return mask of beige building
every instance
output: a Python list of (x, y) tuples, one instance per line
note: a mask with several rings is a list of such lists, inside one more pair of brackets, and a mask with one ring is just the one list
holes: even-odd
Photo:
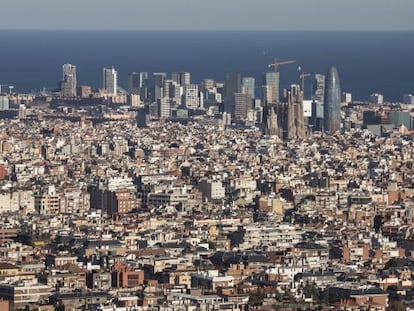
[(27, 306), (43, 302), (47, 302), (51, 292), (50, 286), (38, 284), (37, 281), (25, 282), (27, 281), (14, 284), (0, 284), (0, 299), (10, 301), (11, 307), (12, 310), (16, 310), (23, 309)]

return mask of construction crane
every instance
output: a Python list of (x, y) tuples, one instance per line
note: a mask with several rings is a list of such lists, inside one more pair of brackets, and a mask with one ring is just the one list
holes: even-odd
[(277, 72), (278, 72), (278, 67), (281, 65), (286, 65), (296, 63), (296, 60), (292, 60), (280, 61), (275, 58), (273, 61), (273, 63), (269, 64), (268, 67), (274, 67), (274, 71)]
[(303, 99), (305, 99), (305, 87), (304, 89), (305, 85), (304, 85), (305, 83), (305, 78), (306, 78), (312, 75), (310, 73), (306, 73), (302, 71), (300, 74), (301, 84), (301, 88), (303, 96)]

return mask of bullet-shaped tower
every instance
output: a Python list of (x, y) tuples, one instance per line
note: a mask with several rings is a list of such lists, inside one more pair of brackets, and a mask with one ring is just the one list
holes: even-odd
[(325, 79), (324, 109), (324, 131), (331, 134), (336, 132), (340, 130), (340, 125), (341, 121), (340, 114), (340, 110), (341, 94), (339, 76), (337, 70), (333, 65), (329, 69)]

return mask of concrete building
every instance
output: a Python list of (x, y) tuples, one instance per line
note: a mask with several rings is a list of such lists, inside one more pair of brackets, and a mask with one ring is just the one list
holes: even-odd
[(249, 95), (252, 100), (255, 99), (255, 79), (252, 77), (243, 77), (242, 80), (241, 92), (244, 93), (249, 94)]
[(324, 101), (325, 85), (325, 75), (317, 74), (315, 74), (313, 88), (313, 99), (317, 102), (323, 105)]
[(140, 269), (135, 269), (129, 266), (123, 262), (116, 262), (111, 269), (111, 273), (112, 287), (117, 288), (130, 288), (137, 287), (144, 284), (144, 271)]
[(182, 102), (182, 98), (184, 94), (184, 87), (173, 81), (170, 86), (169, 89), (169, 97), (175, 106), (180, 106)]
[(8, 96), (0, 95), (0, 110), (9, 110), (9, 100)]
[(249, 94), (245, 93), (234, 93), (234, 117), (236, 121), (239, 121), (244, 120), (247, 118), (247, 114), (252, 105), (252, 100)]
[(171, 79), (177, 83), (181, 86), (185, 87), (191, 84), (191, 76), (190, 72), (173, 72), (171, 75)]
[[(148, 77), (148, 73), (146, 72), (132, 72), (128, 74), (127, 86), (128, 84), (127, 89), (130, 94), (135, 94), (140, 95), (142, 96), (146, 94), (147, 83)], [(144, 98), (146, 98), (145, 95)]]
[(30, 212), (34, 212), (34, 196), (32, 190), (16, 190), (18, 191), (6, 192), (0, 192), (0, 213), (9, 211), (16, 212), (20, 210), (24, 213)]
[(113, 66), (112, 68), (103, 68), (103, 83), (102, 87), (106, 92), (107, 93), (112, 95), (116, 95), (118, 90), (117, 88), (118, 86), (118, 74), (116, 70), (115, 70)]
[(348, 92), (342, 92), (341, 98), (341, 102), (344, 103), (351, 103), (352, 101), (352, 94)]
[(77, 95), (77, 81), (76, 70), (76, 66), (71, 64), (64, 64), (62, 67), (62, 71), (63, 75), (61, 83), (61, 95), (64, 97), (73, 97)]
[(403, 125), (408, 129), (412, 129), (412, 118), (409, 111), (390, 111), (388, 114), (390, 120), (393, 125), (397, 127)]
[(370, 102), (378, 105), (382, 105), (384, 103), (384, 99), (382, 94), (376, 93), (374, 93), (370, 95)]
[(240, 246), (241, 249), (245, 250), (265, 247), (269, 250), (284, 250), (301, 241), (301, 235), (304, 233), (300, 230), (297, 230), (294, 226), (285, 224), (279, 224), (275, 226), (263, 226), (255, 224), (256, 225), (252, 225), (246, 226), (243, 238), (243, 242)]
[(414, 96), (411, 94), (404, 94), (403, 97), (403, 103), (409, 105), (413, 105), (414, 103)]
[(48, 301), (50, 295), (52, 290), (49, 286), (45, 285), (39, 284), (35, 281), (30, 282), (26, 281), (12, 284), (0, 284), (0, 298), (9, 301), (11, 306), (11, 310), (20, 310), (25, 309), (25, 307), (31, 304), (35, 304)]
[(153, 83), (152, 96), (151, 100), (155, 102), (163, 97), (163, 93), (164, 81), (166, 80), (167, 74), (164, 72), (154, 72), (153, 75)]
[(92, 93), (92, 88), (89, 86), (78, 86), (77, 89), (77, 96), (82, 97), (80, 98), (85, 98), (89, 97)]
[(90, 196), (87, 192), (85, 188), (68, 188), (60, 199), (60, 212), (68, 214), (82, 214), (89, 211), (90, 205)]
[(141, 98), (139, 94), (129, 94), (127, 97), (127, 102), (129, 106), (134, 107), (138, 107), (142, 106), (142, 103)]
[(34, 200), (35, 209), (38, 214), (45, 215), (55, 215), (59, 213), (60, 212), (61, 200), (60, 196), (57, 194), (54, 186), (49, 186), (47, 191), (43, 192), (41, 192), (35, 195)]
[(203, 79), (201, 83), (201, 91), (206, 92), (208, 90), (212, 90), (215, 86), (215, 84), (214, 79)]
[(202, 105), (200, 105), (200, 98), (199, 94), (198, 85), (196, 84), (190, 84), (185, 87), (184, 96), (184, 103), (187, 109), (197, 109), (202, 107)]
[(225, 196), (225, 189), (223, 185), (222, 181), (208, 180), (201, 180), (198, 184), (198, 188), (206, 199), (209, 201), (219, 200), (224, 198)]
[(170, 100), (168, 97), (164, 97), (157, 100), (158, 107), (158, 116), (163, 118), (167, 118), (171, 116), (171, 107)]

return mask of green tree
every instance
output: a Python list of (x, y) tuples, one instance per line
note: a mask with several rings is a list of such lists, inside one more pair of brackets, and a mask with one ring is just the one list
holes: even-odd
[(259, 293), (255, 294), (251, 294), (249, 298), (249, 304), (255, 306), (263, 305), (262, 304), (264, 299), (264, 295)]

